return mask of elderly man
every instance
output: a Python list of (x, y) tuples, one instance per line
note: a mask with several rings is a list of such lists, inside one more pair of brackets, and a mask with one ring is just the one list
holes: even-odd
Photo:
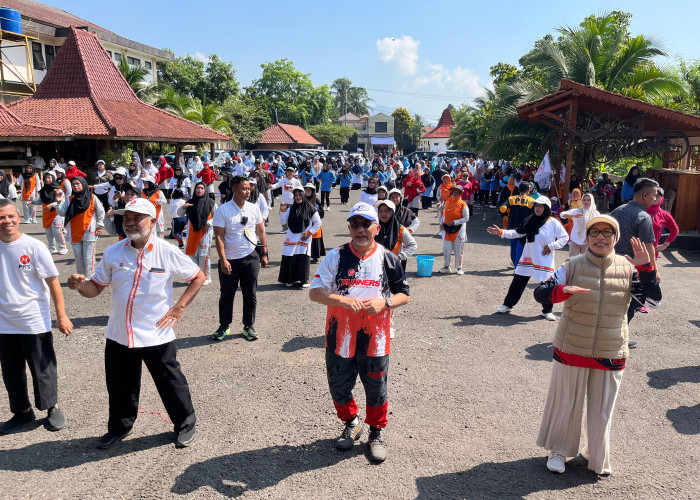
[[(177, 447), (188, 447), (195, 438), (195, 414), (188, 385), (176, 357), (174, 326), (189, 303), (193, 300), (206, 278), (197, 265), (174, 246), (155, 236), (153, 230), (156, 223), (155, 207), (147, 199), (139, 198), (127, 203), (125, 208), (115, 212), (124, 216), (123, 228), (128, 238), (108, 247), (91, 280), (87, 281), (83, 275), (75, 274), (68, 279), (68, 286), (88, 298), (95, 298), (109, 285), (113, 285), (112, 306), (106, 332), (105, 367), (109, 404), (108, 432), (99, 440), (98, 448), (109, 448), (124, 439), (131, 431), (137, 416), (142, 364), (146, 364), (174, 426)], [(176, 304), (172, 306), (172, 288), (173, 277), (188, 281), (189, 285)]]
[(19, 232), (20, 215), (12, 202), (7, 199), (0, 199), (0, 314), (0, 363), (4, 382), (10, 401), (10, 409), (14, 416), (0, 425), (0, 434), (8, 434), (19, 430), (36, 419), (30, 403), (27, 387), (26, 368), (28, 364), (33, 380), (35, 405), (40, 410), (48, 410), (46, 425), (48, 430), (57, 431), (64, 427), (65, 419), (57, 403), (57, 370), (51, 330), (50, 299), (55, 305), (58, 329), (67, 336), (72, 332), (72, 325), (65, 312), (63, 296), (58, 278), (58, 272), (47, 248), (42, 242)]
[(387, 394), (387, 376), (389, 364), (391, 310), (409, 303), (409, 288), (398, 256), (374, 241), (379, 229), (377, 212), (373, 206), (360, 202), (353, 206), (348, 219), (351, 242), (334, 249), (323, 259), (310, 286), (310, 299), (327, 306), (326, 333), (326, 366), (328, 382), (338, 417), (345, 422), (345, 428), (335, 446), (340, 450), (350, 450), (363, 433), (363, 426), (358, 417), (358, 406), (352, 394), (358, 374), (365, 390), (367, 407), (365, 422), (370, 425), (369, 444), (370, 459), (382, 463), (386, 458), (387, 447), (381, 431), (387, 426), (388, 403)]

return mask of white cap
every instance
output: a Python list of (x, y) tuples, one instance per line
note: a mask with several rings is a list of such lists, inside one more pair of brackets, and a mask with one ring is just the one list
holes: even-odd
[(545, 196), (540, 195), (533, 201), (537, 204), (542, 204), (548, 206), (551, 210), (551, 202), (549, 198)]
[(155, 186), (156, 185), (156, 181), (154, 177), (150, 175), (146, 175), (146, 176), (141, 178), (142, 182), (149, 181)]
[(74, 166), (76, 165), (75, 161), (72, 161), (72, 160), (68, 162), (68, 165)]
[(155, 206), (148, 200), (144, 198), (138, 198), (133, 200), (126, 204), (125, 208), (117, 210), (114, 212), (119, 215), (124, 215), (127, 211), (147, 215), (154, 220), (156, 217), (156, 213)]
[(378, 222), (378, 216), (375, 208), (371, 205), (364, 202), (360, 202), (352, 206), (349, 216), (348, 216), (347, 220), (349, 220), (356, 216), (361, 216), (371, 221)]
[(126, 177), (127, 173), (125, 168), (121, 167), (119, 167), (115, 170), (114, 174), (116, 175), (120, 175)]
[(393, 188), (388, 192), (388, 196), (389, 198), (392, 194), (397, 193), (402, 199), (403, 197), (403, 196), (400, 190), (396, 188)]
[(380, 200), (376, 201), (374, 205), (377, 210), (378, 212), (378, 210), (381, 205), (385, 205), (386, 206), (394, 212), (395, 212), (396, 208), (395, 204), (391, 201), (387, 199), (383, 200)]

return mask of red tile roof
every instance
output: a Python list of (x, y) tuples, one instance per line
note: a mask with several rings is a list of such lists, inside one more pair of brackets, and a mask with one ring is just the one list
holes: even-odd
[(451, 129), (455, 127), (455, 124), (451, 115), (449, 108), (446, 108), (443, 112), (437, 126), (432, 130), (421, 137), (424, 138), (449, 138)]
[(0, 140), (4, 142), (8, 141), (51, 140), (66, 140), (69, 136), (59, 130), (41, 126), (32, 125), (22, 120), (0, 103)]
[(68, 134), (88, 138), (109, 138), (127, 140), (187, 142), (208, 142), (227, 141), (229, 137), (213, 130), (154, 107), (139, 100), (101, 44), (95, 34), (71, 27), (70, 32), (46, 75), (34, 95), (7, 105), (18, 116), (31, 123), (56, 128)]
[(298, 144), (318, 146), (322, 144), (304, 129), (296, 125), (278, 123), (271, 126), (262, 131), (261, 137), (256, 140), (256, 144), (285, 144), (296, 145)]

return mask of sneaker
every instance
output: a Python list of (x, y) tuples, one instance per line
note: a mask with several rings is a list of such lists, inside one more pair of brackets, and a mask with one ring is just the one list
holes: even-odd
[(290, 287), (294, 286), (294, 283), (285, 283), (285, 287)]
[(46, 428), (50, 431), (58, 431), (62, 429), (65, 425), (66, 419), (59, 407), (51, 407), (48, 411), (46, 422)]
[(371, 428), (369, 436), (368, 444), (369, 448), (370, 460), (377, 462), (382, 462), (386, 460), (387, 450), (387, 445), (382, 438), (381, 433), (381, 429), (375, 428)]
[(228, 326), (224, 327), (225, 326), (219, 326), (219, 328), (214, 333), (212, 338), (215, 340), (219, 341), (223, 340), (226, 336), (230, 334), (230, 329)]
[(555, 472), (560, 474), (565, 472), (565, 457), (553, 452), (548, 459), (547, 463), (547, 467), (550, 471)]
[(392, 326), (390, 326), (390, 339), (394, 339), (395, 333), (394, 327)]
[(628, 348), (631, 349), (635, 349), (637, 346), (637, 341), (629, 341), (628, 344)]
[(462, 268), (458, 268), (456, 272), (457, 275), (464, 275), (464, 270), (463, 272)]
[(10, 434), (19, 430), (36, 419), (36, 417), (32, 409), (28, 412), (25, 412), (14, 414), (12, 418), (0, 425), (0, 434)]
[(203, 284), (203, 286), (206, 286), (212, 283), (212, 280), (209, 278), (207, 278)]
[(286, 234), (287, 230), (284, 229), (280, 231), (279, 230), (279, 234)]
[(326, 213), (327, 212), (329, 212), (332, 210), (330, 209), (332, 208), (329, 207), (325, 208)]
[(505, 305), (500, 305), (496, 310), (497, 313), (499, 313), (503, 314), (512, 311), (512, 308)]
[(99, 449), (106, 449), (110, 448), (120, 442), (124, 439), (131, 433), (132, 429), (131, 428), (120, 435), (109, 432), (102, 436), (98, 442), (97, 447)]
[(175, 443), (177, 448), (183, 448), (191, 446), (195, 438), (196, 431), (194, 430), (197, 429), (193, 426), (190, 430), (183, 430), (178, 433), (177, 434)]
[(309, 288), (310, 286), (310, 284), (308, 283), (304, 283), (300, 286), (302, 286), (302, 288)]
[(258, 334), (254, 329), (253, 327), (244, 327), (242, 334), (245, 339), (249, 341), (254, 341), (258, 339), (259, 338)]
[(66, 250), (61, 251), (60, 249), (57, 253), (60, 255), (66, 255), (68, 252), (67, 248)]
[(548, 313), (543, 312), (542, 315), (546, 320), (551, 321), (555, 321), (556, 319), (552, 312), (546, 312)]
[(451, 268), (448, 266), (447, 266), (440, 269), (439, 272), (443, 274), (447, 274), (451, 272)]
[(638, 311), (641, 313), (647, 314), (649, 312), (647, 308), (643, 306), (641, 307), (639, 307)]
[(179, 242), (178, 243), (178, 248), (180, 249), (184, 249), (184, 245), (182, 241), (181, 241)]
[(364, 431), (364, 425), (360, 422), (359, 418), (356, 416), (345, 423), (345, 428), (336, 443), (336, 449), (341, 450), (349, 450), (354, 446), (354, 442), (360, 439)]

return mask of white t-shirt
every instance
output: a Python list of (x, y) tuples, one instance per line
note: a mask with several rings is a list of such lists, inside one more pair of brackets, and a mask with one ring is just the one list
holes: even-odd
[(101, 286), (112, 285), (112, 304), (106, 334), (107, 338), (128, 347), (145, 347), (159, 345), (175, 340), (175, 333), (171, 326), (160, 328), (155, 325), (172, 306), (172, 284), (174, 278), (191, 282), (199, 272), (199, 267), (187, 256), (175, 246), (156, 237), (152, 233), (145, 247), (140, 251), (136, 250), (129, 239), (119, 242), (107, 248), (91, 280)]
[[(213, 219), (213, 226), (224, 228), (224, 248), (227, 260), (239, 259), (247, 256), (253, 252), (258, 241), (255, 225), (264, 222), (258, 206), (246, 201), (242, 209), (232, 200), (218, 207), (214, 214)], [(242, 215), (248, 218), (245, 228), (241, 222)]]
[(24, 234), (11, 243), (0, 242), (0, 334), (39, 334), (51, 331), (50, 292), (44, 279), (59, 275), (46, 244)]

